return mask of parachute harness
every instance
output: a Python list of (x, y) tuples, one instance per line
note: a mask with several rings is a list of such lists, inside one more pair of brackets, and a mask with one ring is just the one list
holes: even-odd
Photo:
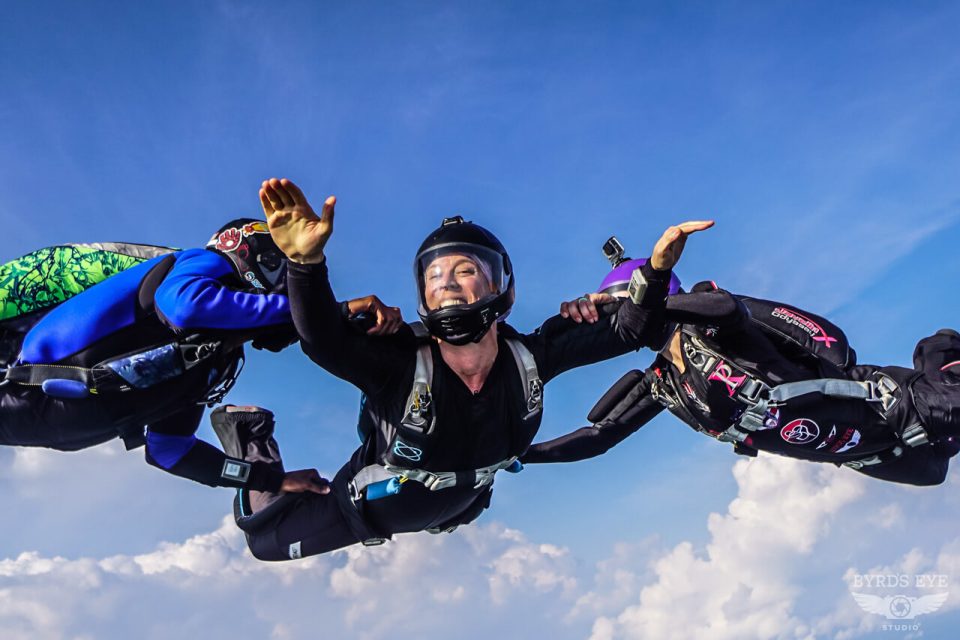
[[(48, 396), (67, 399), (79, 399), (103, 393), (120, 392), (148, 388), (178, 376), (219, 353), (223, 342), (216, 340), (203, 340), (200, 335), (192, 335), (180, 341), (165, 343), (104, 361), (89, 368), (74, 366), (47, 364), (22, 364), (9, 367), (4, 373), (4, 384), (11, 382), (27, 386), (39, 386)], [(200, 404), (208, 404), (222, 398), (233, 384), (239, 371), (238, 363), (234, 363), (220, 378), (210, 393)]]
[[(471, 486), (475, 489), (492, 485), (497, 472), (504, 470), (515, 474), (523, 468), (516, 455), (494, 464), (477, 469), (462, 471), (430, 471), (385, 463), (368, 465), (360, 470), (348, 484), (350, 497), (355, 502), (363, 499), (374, 500), (397, 494), (405, 482), (412, 481), (419, 482), (432, 492), (456, 486)], [(413, 385), (407, 401), (407, 410), (400, 427), (414, 430), (425, 435), (431, 433), (435, 425), (435, 418), (430, 410), (432, 403), (430, 391), (433, 372), (432, 354), (429, 345), (422, 345), (418, 350)], [(519, 340), (507, 339), (507, 343), (516, 362), (523, 382), (525, 398), (525, 420), (539, 414), (543, 405), (542, 384), (533, 355)], [(394, 449), (399, 443), (397, 436), (389, 449)]]
[[(901, 388), (892, 378), (879, 372), (874, 373), (874, 380), (856, 381), (832, 378), (824, 378), (786, 383), (771, 387), (748, 372), (726, 360), (727, 364), (745, 378), (733, 397), (746, 407), (740, 416), (729, 428), (715, 436), (718, 440), (741, 445), (754, 432), (766, 429), (764, 422), (768, 409), (782, 406), (792, 399), (805, 395), (815, 393), (830, 397), (862, 400), (872, 404), (873, 408), (885, 419), (902, 398)], [(709, 375), (713, 369), (723, 358), (710, 349), (694, 334), (684, 331), (683, 351), (691, 365), (705, 375)], [(842, 463), (846, 466), (856, 469), (887, 462), (904, 454), (902, 447), (896, 446), (889, 452)], [(919, 422), (907, 427), (899, 436), (902, 443), (910, 448), (930, 443), (928, 434)]]

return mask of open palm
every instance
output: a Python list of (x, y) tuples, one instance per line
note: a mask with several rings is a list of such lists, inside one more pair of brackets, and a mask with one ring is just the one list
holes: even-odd
[(333, 231), (334, 210), (336, 199), (333, 195), (326, 199), (319, 217), (300, 190), (291, 180), (272, 178), (263, 182), (259, 193), (260, 199), (272, 237), (282, 252), (293, 262), (306, 263), (318, 263), (324, 261), (324, 248)]
[(654, 269), (661, 270), (670, 270), (677, 264), (682, 253), (688, 236), (693, 233), (713, 227), (714, 221), (689, 221), (668, 228), (657, 242), (651, 256), (651, 263)]

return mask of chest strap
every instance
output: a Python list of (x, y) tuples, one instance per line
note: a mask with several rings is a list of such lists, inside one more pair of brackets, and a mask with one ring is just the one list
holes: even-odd
[(473, 470), (450, 472), (434, 472), (421, 469), (411, 469), (388, 465), (369, 465), (360, 470), (348, 485), (350, 496), (354, 501), (364, 498), (369, 501), (397, 494), (405, 483), (409, 481), (419, 482), (432, 492), (457, 486), (470, 486), (475, 489), (493, 484), (496, 472), (503, 470), (516, 474), (523, 469), (518, 457), (514, 456), (492, 465)]

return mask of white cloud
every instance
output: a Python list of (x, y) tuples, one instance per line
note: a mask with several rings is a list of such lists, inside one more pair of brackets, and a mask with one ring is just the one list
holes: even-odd
[[(248, 636), (283, 640), (310, 637), (389, 638), (399, 632), (427, 636), (481, 637), (489, 634), (603, 640), (626, 638), (854, 638), (875, 630), (884, 619), (860, 610), (849, 595), (849, 576), (872, 571), (937, 572), (960, 577), (960, 539), (944, 536), (934, 513), (954, 513), (956, 474), (940, 489), (914, 489), (879, 483), (847, 470), (767, 456), (732, 466), (739, 491), (724, 511), (706, 518), (710, 539), (702, 549), (687, 541), (665, 547), (657, 537), (618, 544), (595, 566), (584, 565), (570, 549), (531, 540), (524, 533), (495, 524), (465, 527), (451, 535), (404, 535), (380, 548), (353, 547), (330, 555), (283, 563), (262, 563), (249, 557), (243, 536), (227, 516), (216, 529), (175, 543), (161, 542), (142, 552), (67, 557), (28, 550), (0, 560), (0, 636), (7, 638), (165, 638), (178, 634), (184, 637), (235, 638), (239, 628)], [(930, 537), (905, 538), (899, 535), (911, 520), (933, 522)], [(116, 453), (99, 453), (82, 464), (92, 464), (111, 455), (110, 466), (144, 464)], [(45, 455), (32, 455), (11, 480), (30, 478), (34, 465), (49, 462)], [(937, 616), (960, 607), (960, 590)], [(56, 465), (39, 477), (58, 482)]]
[(265, 563), (254, 560), (246, 550), (243, 536), (228, 516), (216, 531), (192, 537), (180, 544), (163, 543), (148, 554), (110, 556), (103, 559), (47, 557), (31, 552), (0, 561), (0, 634), (4, 637), (58, 638), (69, 637), (164, 637), (168, 629), (182, 622), (207, 638), (235, 638), (239, 628), (249, 637), (298, 638), (322, 634), (328, 637), (390, 638), (400, 630), (418, 635), (446, 633), (468, 620), (472, 629), (510, 630), (521, 617), (536, 617), (542, 627), (551, 611), (561, 614), (576, 585), (568, 550), (530, 542), (518, 532), (496, 525), (478, 526), (450, 535), (404, 535), (382, 548), (355, 547), (326, 556), (285, 563)]
[[(702, 550), (684, 541), (667, 550), (656, 550), (649, 541), (638, 559), (622, 548), (599, 565), (593, 588), (580, 595), (568, 618), (593, 617), (590, 640), (711, 638), (856, 638), (877, 630), (888, 620), (860, 609), (850, 594), (854, 574), (942, 575), (948, 583), (960, 582), (960, 539), (946, 534), (933, 513), (955, 513), (952, 488), (958, 480), (955, 472), (943, 487), (919, 489), (878, 482), (844, 469), (763, 455), (756, 459), (738, 461), (732, 469), (740, 490), (723, 514), (712, 513), (706, 521), (711, 538)], [(944, 609), (929, 616), (941, 616), (960, 608), (960, 590), (954, 585)], [(895, 534), (925, 520), (930, 524), (926, 536), (901, 536)], [(639, 559), (647, 560), (646, 571), (636, 569)]]

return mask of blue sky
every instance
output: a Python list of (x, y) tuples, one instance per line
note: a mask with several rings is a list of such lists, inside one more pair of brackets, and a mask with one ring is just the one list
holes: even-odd
[[(333, 192), (339, 197), (337, 227), (328, 251), (334, 288), (342, 298), (374, 292), (415, 318), (411, 261), (415, 248), (441, 218), (458, 212), (492, 229), (510, 250), (518, 275), (518, 301), (510, 321), (531, 331), (564, 300), (596, 287), (606, 271), (599, 245), (614, 232), (635, 256), (646, 254), (665, 226), (684, 219), (714, 217), (717, 227), (691, 240), (677, 272), (687, 284), (709, 278), (734, 291), (786, 300), (831, 317), (846, 329), (863, 362), (908, 364), (915, 340), (943, 326), (956, 326), (960, 228), (960, 55), (956, 34), (960, 11), (955, 3), (701, 2), (271, 3), (213, 1), (154, 3), (7, 3), (0, 35), (0, 221), (7, 229), (2, 260), (60, 241), (127, 240), (187, 247), (199, 245), (227, 218), (259, 214), (256, 190), (262, 178), (290, 176), (316, 201)], [(387, 583), (406, 553), (448, 558), (465, 573), (464, 594), (491, 584), (470, 612), (438, 598), (432, 632), (450, 635), (458, 618), (475, 615), (479, 629), (501, 631), (524, 624), (559, 637), (658, 637), (648, 600), (674, 583), (650, 568), (688, 544), (701, 561), (725, 543), (712, 517), (735, 512), (769, 476), (812, 491), (839, 483), (845, 510), (811, 511), (813, 549), (819, 573), (799, 562), (739, 576), (775, 593), (777, 570), (791, 583), (781, 599), (794, 614), (764, 636), (762, 620), (740, 632), (763, 637), (888, 637), (849, 600), (843, 577), (850, 567), (925, 566), (908, 555), (916, 547), (957, 582), (948, 611), (922, 619), (929, 638), (958, 622), (960, 563), (952, 566), (956, 483), (922, 492), (860, 482), (849, 473), (761, 459), (736, 476), (731, 452), (664, 415), (605, 457), (582, 464), (532, 469), (498, 481), (495, 502), (476, 531), (446, 541), (406, 536), (381, 555), (338, 555), (301, 570), (247, 568), (238, 540), (218, 532), (230, 495), (165, 476), (115, 448), (70, 455), (6, 450), (0, 455), (6, 530), (0, 541), (0, 573), (0, 626), (10, 637), (124, 636), (129, 627), (66, 605), (58, 616), (17, 617), (4, 607), (62, 597), (55, 584), (96, 564), (98, 580), (167, 599), (206, 629), (247, 580), (277, 581), (275, 608), (251, 607), (273, 637), (302, 637), (306, 622), (291, 606), (305, 590), (338, 603), (334, 628), (373, 639), (387, 633), (360, 615), (362, 596), (344, 587), (344, 575)], [(288, 464), (334, 472), (354, 448), (357, 393), (291, 350), (279, 355), (253, 353), (231, 400), (274, 408)], [(624, 371), (650, 362), (643, 353), (563, 376), (548, 387), (544, 437), (581, 425), (594, 400)], [(226, 560), (224, 592), (211, 587), (219, 572), (168, 558), (191, 553), (190, 536), (212, 536), (226, 545), (212, 556)], [(162, 557), (176, 568), (132, 577), (104, 559)], [(198, 587), (194, 601), (164, 583), (170, 573)], [(880, 541), (864, 523), (882, 510), (890, 515)], [(158, 614), (137, 624), (160, 637), (167, 621)], [(757, 508), (777, 519), (783, 506), (763, 498)], [(717, 563), (693, 563), (707, 584)], [(552, 615), (524, 621), (521, 604)], [(531, 562), (513, 582), (510, 560)], [(630, 576), (613, 579), (607, 569), (620, 564)], [(206, 612), (190, 608), (207, 596)]]

